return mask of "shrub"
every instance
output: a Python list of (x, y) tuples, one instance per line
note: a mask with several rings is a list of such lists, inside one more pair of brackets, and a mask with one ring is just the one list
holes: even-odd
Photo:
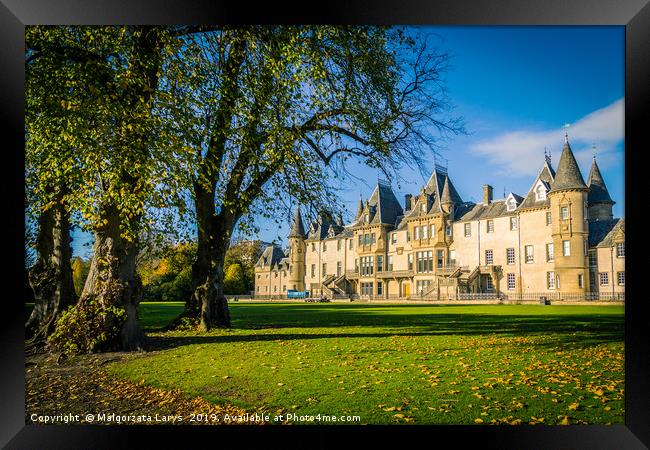
[(126, 318), (125, 309), (116, 306), (102, 307), (94, 297), (87, 297), (82, 299), (75, 305), (68, 308), (56, 322), (55, 330), (48, 339), (48, 345), (50, 349), (68, 354), (78, 354), (109, 350), (115, 347), (119, 338), (119, 332)]

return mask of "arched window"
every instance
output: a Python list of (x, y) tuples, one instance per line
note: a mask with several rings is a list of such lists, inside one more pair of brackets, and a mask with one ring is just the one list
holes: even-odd
[(514, 198), (511, 198), (507, 200), (507, 209), (508, 211), (512, 211), (516, 208), (516, 204)]
[(545, 187), (541, 184), (539, 184), (536, 189), (535, 191), (536, 195), (536, 200), (538, 201), (547, 199), (546, 198), (546, 191)]

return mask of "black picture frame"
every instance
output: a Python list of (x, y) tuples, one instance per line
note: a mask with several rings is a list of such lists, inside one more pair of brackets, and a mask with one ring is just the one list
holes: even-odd
[[(562, 0), (500, 0), (389, 1), (357, 2), (332, 0), (307, 7), (307, 3), (282, 5), (200, 0), (173, 1), (137, 0), (0, 0), (0, 122), (7, 129), (2, 135), (3, 163), (3, 202), (7, 210), (4, 222), (10, 233), (3, 241), (4, 254), (10, 257), (0, 293), (3, 304), (0, 329), (0, 362), (2, 381), (0, 385), (0, 444), (9, 448), (130, 448), (144, 438), (148, 448), (196, 445), (195, 439), (202, 438), (212, 447), (231, 445), (249, 447), (252, 438), (264, 446), (303, 447), (328, 447), (344, 445), (360, 438), (364, 444), (379, 437), (382, 446), (447, 445), (475, 445), (481, 448), (511, 448), (632, 449), (650, 447), (649, 385), (648, 319), (645, 308), (642, 253), (646, 191), (643, 152), (648, 150), (647, 128), (650, 120), (650, 7), (647, 0), (574, 0), (568, 4)], [(211, 23), (243, 24), (320, 23), (442, 25), (624, 25), (626, 30), (625, 145), (626, 227), (629, 241), (626, 254), (628, 277), (625, 311), (626, 405), (625, 425), (491, 427), (487, 426), (335, 427), (306, 426), (282, 427), (257, 427), (89, 426), (85, 425), (53, 426), (25, 425), (24, 308), (23, 294), (24, 228), (24, 26), (35, 24), (170, 24), (174, 23), (194, 24)]]

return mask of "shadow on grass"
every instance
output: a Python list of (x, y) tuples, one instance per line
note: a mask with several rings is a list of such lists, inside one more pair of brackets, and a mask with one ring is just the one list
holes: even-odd
[[(434, 314), (426, 315), (392, 314), (380, 315), (376, 314), (346, 311), (344, 316), (325, 318), (315, 318), (311, 321), (304, 316), (299, 320), (283, 321), (274, 314), (271, 321), (259, 317), (258, 325), (236, 323), (234, 328), (240, 330), (259, 330), (250, 334), (212, 334), (181, 336), (173, 334), (165, 334), (149, 336), (150, 349), (162, 349), (195, 344), (247, 342), (256, 341), (281, 341), (338, 338), (364, 338), (438, 336), (480, 336), (495, 335), (499, 337), (523, 337), (535, 335), (548, 335), (550, 339), (541, 340), (531, 344), (537, 346), (574, 346), (582, 347), (624, 341), (624, 317), (620, 315), (587, 314), (581, 315), (508, 315), (464, 314)], [(335, 328), (346, 327), (342, 332), (289, 333), (273, 332), (279, 328)], [(350, 327), (366, 327), (358, 333), (349, 330)], [(376, 332), (370, 331), (366, 328), (377, 328)]]

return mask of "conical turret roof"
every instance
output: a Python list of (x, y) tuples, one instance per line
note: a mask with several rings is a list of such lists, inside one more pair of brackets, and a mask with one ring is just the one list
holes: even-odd
[(363, 201), (361, 196), (360, 195), (357, 211), (355, 218), (355, 221), (359, 219), (361, 217), (364, 207)]
[(611, 198), (606, 187), (604, 180), (594, 157), (589, 175), (587, 184), (589, 188), (588, 199), (589, 204), (598, 203), (614, 203)]
[(441, 196), (441, 202), (442, 204), (449, 203), (453, 203), (452, 197), (450, 192), (449, 181), (449, 177), (445, 177), (444, 187), (443, 188)]
[(566, 189), (586, 189), (587, 187), (585, 183), (568, 141), (568, 137), (566, 137), (565, 142), (558, 166), (555, 177), (551, 186), (551, 191), (556, 191)]
[(295, 211), (294, 219), (291, 230), (288, 237), (305, 237), (305, 233), (302, 219), (299, 206)]

